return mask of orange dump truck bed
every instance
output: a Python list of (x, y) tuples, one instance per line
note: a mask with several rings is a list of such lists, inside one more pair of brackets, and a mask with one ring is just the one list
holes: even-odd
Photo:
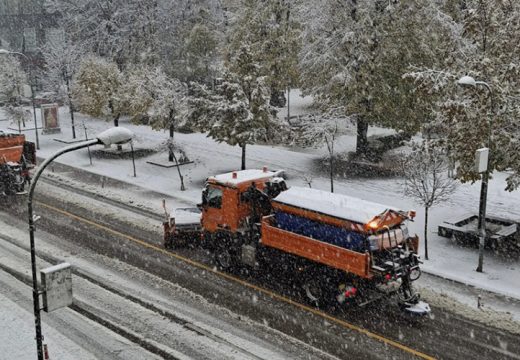
[(7, 133), (0, 130), (0, 164), (10, 162), (14, 162), (18, 163), (22, 157), (24, 146), (25, 140), (25, 136), (21, 134)]
[(261, 226), (262, 232), (261, 243), (266, 246), (273, 247), (288, 253), (299, 256), (342, 270), (352, 273), (364, 278), (368, 278), (372, 277), (369, 270), (370, 264), (370, 255), (367, 253), (361, 253), (330, 244), (288, 231), (278, 228), (273, 224), (274, 220), (273, 216), (263, 217)]
[[(405, 240), (405, 232), (400, 224), (408, 217), (402, 212), (389, 206), (341, 194), (337, 194), (310, 188), (293, 187), (281, 193), (271, 201), (274, 212), (272, 216), (264, 218), (262, 225), (262, 243), (286, 252), (367, 278), (371, 277), (370, 269), (372, 252), (395, 246)], [(393, 242), (388, 241), (391, 232)]]

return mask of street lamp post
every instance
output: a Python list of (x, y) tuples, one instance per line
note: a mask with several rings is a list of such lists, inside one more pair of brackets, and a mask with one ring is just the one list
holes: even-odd
[(40, 301), (39, 297), (42, 292), (38, 289), (38, 285), (36, 269), (36, 259), (34, 235), (35, 229), (34, 223), (35, 219), (32, 206), (35, 187), (40, 176), (46, 167), (55, 159), (61, 155), (72, 151), (98, 144), (102, 144), (107, 146), (113, 144), (120, 144), (128, 142), (133, 138), (133, 133), (129, 130), (121, 127), (109, 129), (99, 134), (96, 139), (89, 140), (68, 146), (58, 151), (46, 159), (38, 168), (32, 180), (28, 195), (28, 216), (29, 224), (30, 246), (32, 275), (33, 297), (33, 303), (35, 319), (35, 326), (37, 349), (38, 360), (43, 360), (43, 347), (42, 342), (43, 338), (41, 330)]
[(37, 125), (36, 113), (36, 109), (34, 95), (34, 81), (32, 71), (32, 65), (31, 61), (25, 54), (18, 52), (9, 51), (4, 49), (0, 49), (0, 54), (7, 54), (18, 55), (24, 57), (29, 64), (28, 68), (29, 70), (29, 77), (31, 92), (31, 99), (33, 110), (34, 121), (35, 127), (35, 137), (36, 147), (39, 151), (40, 148), (39, 145), (39, 141)]
[[(486, 213), (487, 193), (489, 177), (489, 157), (488, 157), (486, 169), (482, 174), (479, 209), (478, 225), (479, 235), (479, 254), (478, 265), (476, 271), (481, 273), (483, 270), (483, 264), (486, 229), (485, 219)], [(491, 112), (494, 112), (494, 105), (493, 94), (490, 86), (486, 82), (480, 81), (476, 81), (472, 76), (464, 76), (459, 79), (457, 83), (462, 86), (468, 86), (475, 87), (479, 85), (483, 86), (487, 89), (490, 100)], [(491, 132), (492, 120), (491, 116), (488, 116), (488, 130), (487, 147), (490, 148), (491, 144)]]

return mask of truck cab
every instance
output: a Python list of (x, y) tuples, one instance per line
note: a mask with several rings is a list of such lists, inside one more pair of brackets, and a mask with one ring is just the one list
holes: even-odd
[(248, 170), (236, 171), (215, 176), (208, 178), (202, 194), (202, 202), (199, 206), (202, 212), (201, 223), (204, 230), (209, 233), (216, 233), (222, 231), (230, 234), (243, 233), (247, 230), (249, 221), (253, 211), (252, 206), (246, 195), (253, 188), (257, 190), (264, 191), (279, 174), (279, 172), (270, 171), (265, 168), (261, 170)]

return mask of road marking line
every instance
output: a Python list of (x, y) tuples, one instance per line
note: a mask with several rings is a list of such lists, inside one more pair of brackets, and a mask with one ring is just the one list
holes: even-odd
[(219, 276), (260, 292), (265, 294), (271, 297), (297, 307), (301, 309), (328, 320), (348, 329), (361, 333), (369, 337), (399, 349), (423, 359), (434, 360), (435, 358), (397, 342), (358, 326), (334, 317), (319, 310), (297, 302), (266, 289), (250, 283), (229, 274), (221, 272), (213, 268), (157, 246), (110, 228), (106, 226), (84, 218), (66, 211), (44, 203), (36, 201), (38, 205), (52, 210), (66, 216), (98, 228), (131, 241), (149, 249), (157, 251), (163, 254), (189, 264), (200, 269), (213, 273)]

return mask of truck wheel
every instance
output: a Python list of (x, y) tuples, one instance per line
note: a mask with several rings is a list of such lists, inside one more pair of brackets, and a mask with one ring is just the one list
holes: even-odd
[(309, 302), (315, 306), (320, 307), (326, 304), (326, 296), (325, 291), (322, 285), (317, 279), (310, 279), (303, 284), (303, 288), (306, 296)]
[(167, 235), (164, 240), (164, 245), (165, 249), (169, 249), (169, 250), (173, 248), (173, 241), (172, 236)]
[(224, 246), (218, 246), (215, 251), (215, 261), (220, 269), (224, 270), (228, 270), (232, 268), (235, 264), (236, 260), (234, 255), (230, 249)]

